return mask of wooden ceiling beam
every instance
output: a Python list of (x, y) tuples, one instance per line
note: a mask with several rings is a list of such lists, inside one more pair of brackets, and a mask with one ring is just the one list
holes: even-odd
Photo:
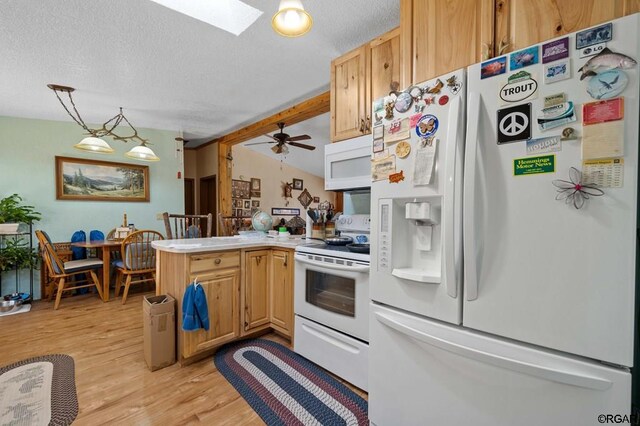
[(197, 150), (214, 143), (218, 143), (232, 146), (246, 141), (278, 130), (277, 123), (284, 122), (288, 126), (301, 122), (330, 111), (330, 92), (328, 91), (304, 101), (264, 119), (223, 136), (210, 141), (197, 147)]

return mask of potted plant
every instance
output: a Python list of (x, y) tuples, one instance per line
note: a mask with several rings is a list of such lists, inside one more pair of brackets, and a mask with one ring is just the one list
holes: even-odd
[(30, 249), (26, 243), (20, 240), (8, 240), (5, 245), (0, 251), (0, 272), (8, 271), (15, 268), (17, 270), (33, 268), (37, 267), (38, 259), (38, 255), (36, 249)]
[(17, 232), (18, 228), (21, 223), (31, 224), (36, 221), (40, 220), (41, 214), (35, 210), (33, 206), (22, 204), (22, 199), (18, 194), (14, 194), (0, 200), (0, 234), (13, 234)]

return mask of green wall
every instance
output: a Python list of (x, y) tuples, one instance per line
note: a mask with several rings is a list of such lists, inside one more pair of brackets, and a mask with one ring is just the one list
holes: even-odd
[[(149, 140), (152, 148), (162, 161), (152, 163), (137, 161), (124, 157), (124, 153), (135, 145), (105, 138), (117, 152), (109, 155), (86, 153), (72, 147), (84, 137), (82, 128), (72, 122), (64, 122), (7, 117), (0, 116), (0, 199), (17, 192), (27, 204), (33, 205), (42, 215), (42, 219), (34, 228), (46, 230), (54, 241), (68, 241), (75, 230), (84, 230), (88, 235), (90, 230), (97, 229), (105, 233), (122, 223), (123, 212), (127, 213), (129, 223), (134, 223), (137, 229), (154, 229), (164, 233), (163, 221), (156, 219), (157, 214), (166, 211), (179, 214), (184, 211), (184, 189), (183, 180), (177, 178), (177, 171), (183, 172), (183, 166), (176, 157), (174, 139), (178, 134), (172, 131), (149, 129), (138, 129), (141, 136)], [(150, 202), (116, 202), (56, 201), (55, 174), (55, 156), (63, 156), (148, 165), (150, 178)], [(13, 272), (2, 277), (2, 295), (15, 289)], [(28, 274), (22, 274), (20, 284), (22, 292), (28, 289)], [(39, 273), (35, 273), (34, 294), (39, 297)]]

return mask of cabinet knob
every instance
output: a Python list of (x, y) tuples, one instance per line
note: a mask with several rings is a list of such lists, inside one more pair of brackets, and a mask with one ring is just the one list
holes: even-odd
[(221, 259), (220, 258), (217, 258), (217, 260), (216, 258), (214, 262), (217, 266), (218, 265), (221, 263)]

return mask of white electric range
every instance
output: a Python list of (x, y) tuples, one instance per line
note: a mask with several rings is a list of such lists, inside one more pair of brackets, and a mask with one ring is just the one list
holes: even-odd
[[(295, 315), (294, 351), (362, 389), (367, 390), (369, 294), (369, 270), (370, 254), (352, 252), (345, 246), (309, 244), (296, 247), (295, 259), (294, 308)], [(351, 236), (355, 241), (364, 240), (368, 242), (370, 230), (370, 215), (342, 215), (336, 222), (336, 230), (340, 231), (340, 236)]]

